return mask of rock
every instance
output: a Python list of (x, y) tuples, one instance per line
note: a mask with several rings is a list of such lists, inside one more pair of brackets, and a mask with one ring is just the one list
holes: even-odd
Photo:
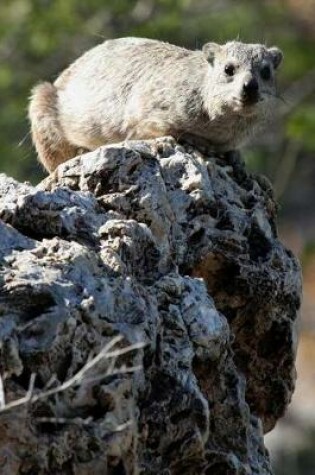
[[(263, 431), (268, 432), (282, 415), (290, 400), (295, 383), (296, 319), (300, 303), (301, 281), (299, 263), (276, 239), (276, 207), (268, 183), (249, 175), (238, 155), (206, 156), (189, 144), (179, 144), (169, 137), (152, 141), (135, 141), (104, 147), (66, 162), (36, 188), (0, 175), (1, 260), (0, 329), (1, 352), (0, 367), (8, 403), (23, 397), (28, 390), (32, 374), (36, 374), (33, 402), (6, 410), (0, 416), (0, 461), (3, 474), (187, 474), (271, 474), (270, 462), (263, 443)], [(118, 334), (124, 338), (113, 347), (123, 353), (115, 357), (104, 357), (81, 378), (79, 383), (50, 396), (35, 398), (52, 388), (57, 389), (76, 374)]]

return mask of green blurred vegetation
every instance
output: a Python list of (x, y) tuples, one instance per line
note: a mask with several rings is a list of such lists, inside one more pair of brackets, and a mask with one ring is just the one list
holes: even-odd
[[(38, 181), (43, 175), (32, 148), (27, 117), (27, 103), (32, 86), (43, 79), (53, 81), (61, 70), (88, 48), (108, 38), (132, 35), (157, 38), (196, 49), (209, 40), (221, 42), (236, 38), (252, 42), (265, 42), (269, 45), (276, 44), (285, 51), (285, 59), (280, 75), (280, 85), (283, 90), (315, 68), (314, 39), (311, 28), (305, 29), (295, 10), (291, 8), (293, 2), (246, 0), (238, 1), (178, 0), (92, 0), (85, 2), (75, 0), (1, 0), (0, 9), (0, 160), (1, 171), (22, 180)], [(302, 142), (308, 151), (315, 151), (315, 95), (301, 99), (277, 129), (277, 137), (270, 139), (267, 133), (246, 153), (251, 166), (266, 173), (272, 178), (277, 172), (275, 155), (282, 155), (284, 144), (291, 141)], [(272, 155), (272, 159), (264, 159)]]

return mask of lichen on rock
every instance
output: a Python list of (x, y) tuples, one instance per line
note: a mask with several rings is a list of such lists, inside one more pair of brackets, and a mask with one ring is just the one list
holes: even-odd
[(0, 369), (8, 402), (24, 396), (32, 374), (36, 374), (34, 394), (60, 385), (72, 377), (117, 334), (124, 336), (118, 348), (142, 342), (144, 347), (99, 362), (79, 384), (57, 394), (0, 414), (0, 460), (3, 474), (154, 474), (272, 474), (269, 459), (263, 443), (263, 432), (271, 429), (287, 407), (293, 391), (295, 378), (296, 322), (301, 294), (300, 267), (294, 256), (278, 241), (276, 227), (276, 206), (267, 182), (248, 173), (237, 153), (215, 156), (169, 138), (147, 141), (132, 141), (104, 147), (61, 164), (54, 173), (35, 188), (0, 175)]

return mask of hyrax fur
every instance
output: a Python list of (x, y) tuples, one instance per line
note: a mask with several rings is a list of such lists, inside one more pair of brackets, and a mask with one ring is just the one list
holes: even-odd
[(40, 160), (48, 171), (52, 171), (61, 163), (75, 156), (80, 148), (93, 150), (102, 145), (128, 139), (147, 139), (170, 134), (176, 138), (188, 135), (203, 137), (216, 151), (225, 151), (234, 149), (244, 142), (257, 126), (267, 121), (273, 109), (273, 102), (277, 96), (276, 92), (275, 71), (281, 62), (283, 53), (277, 48), (268, 48), (259, 44), (246, 44), (239, 42), (230, 42), (224, 45), (206, 43), (201, 51), (193, 51), (159, 41), (139, 38), (124, 38), (115, 40), (108, 40), (88, 51), (60, 75), (54, 84), (42, 83), (33, 89), (29, 109), (33, 138)]

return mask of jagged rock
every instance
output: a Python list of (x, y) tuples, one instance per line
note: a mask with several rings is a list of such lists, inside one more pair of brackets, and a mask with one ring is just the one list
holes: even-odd
[[(99, 362), (78, 385), (34, 403), (9, 410), (0, 415), (0, 457), (2, 474), (136, 474), (271, 474), (269, 459), (263, 444), (263, 430), (270, 430), (286, 408), (294, 389), (295, 329), (301, 290), (300, 270), (296, 258), (278, 242), (275, 222), (276, 208), (268, 182), (248, 175), (238, 155), (206, 156), (193, 147), (163, 137), (154, 141), (138, 141), (104, 147), (65, 163), (37, 187), (18, 183), (4, 176), (0, 180), (0, 259), (0, 333), (1, 349), (0, 368), (8, 402), (25, 395), (32, 373), (36, 373), (34, 394), (41, 394), (51, 383), (55, 388), (73, 376), (117, 334), (124, 335), (118, 347), (144, 342), (145, 347)], [(134, 372), (110, 373), (123, 365), (144, 367)]]

